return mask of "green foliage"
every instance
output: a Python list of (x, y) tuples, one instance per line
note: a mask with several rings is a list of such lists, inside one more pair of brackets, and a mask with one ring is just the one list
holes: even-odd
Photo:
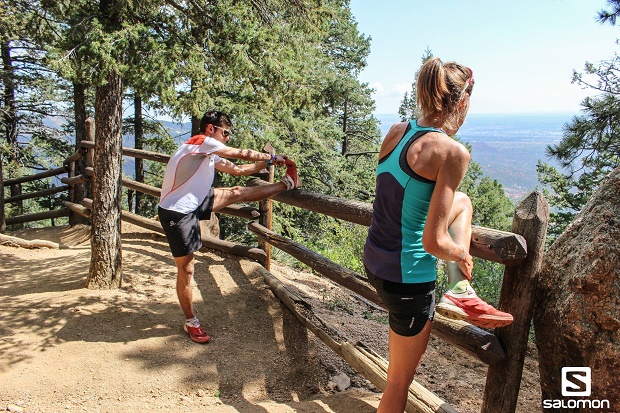
[[(563, 138), (559, 144), (547, 146), (546, 155), (559, 162), (561, 170), (540, 161), (537, 166), (538, 180), (545, 186), (544, 192), (552, 207), (551, 217), (548, 232), (548, 244), (554, 241), (566, 228), (600, 185), (604, 178), (615, 168), (620, 165), (620, 130), (618, 126), (620, 119), (620, 79), (618, 71), (620, 66), (620, 57), (616, 52), (612, 58), (597, 65), (586, 61), (583, 73), (573, 72), (573, 83), (602, 93), (596, 97), (585, 99), (581, 104), (582, 114), (573, 118), (569, 123), (565, 125)], [(599, 11), (599, 22), (615, 25), (620, 7), (620, 0), (608, 0), (610, 9)]]
[(331, 260), (360, 274), (365, 274), (363, 263), (363, 248), (367, 233), (367, 228), (362, 226), (334, 219), (330, 219), (320, 223), (321, 232), (315, 236), (308, 246), (311, 249), (317, 252)]
[[(587, 98), (582, 103), (582, 115), (574, 117), (571, 122), (565, 125), (563, 138), (559, 144), (547, 146), (546, 155), (558, 161), (563, 172), (548, 164), (541, 162), (537, 166), (538, 180), (544, 185), (550, 204), (554, 207), (548, 232), (550, 242), (564, 231), (566, 227), (583, 207), (607, 175), (620, 164), (620, 128), (618, 127), (620, 119), (620, 100), (616, 94), (608, 93), (596, 98)], [(610, 81), (605, 81), (606, 86), (611, 87)]]
[[(37, 35), (26, 35), (13, 25), (17, 38), (41, 45), (39, 62), (48, 71), (39, 77), (50, 80), (47, 90), (60, 92), (49, 101), (62, 110), (64, 133), (73, 133), (76, 121), (66, 111), (73, 108), (73, 89), (85, 87), (85, 108), (75, 108), (92, 114), (93, 88), (100, 85), (112, 70), (123, 77), (128, 97), (139, 96), (147, 109), (181, 120), (202, 115), (206, 109), (216, 108), (231, 113), (234, 121), (233, 146), (259, 149), (269, 141), (279, 153), (287, 154), (297, 162), (305, 189), (370, 202), (374, 186), (374, 170), (380, 139), (370, 88), (357, 79), (370, 51), (370, 39), (359, 32), (347, 0), (329, 0), (318, 4), (309, 0), (292, 2), (281, 0), (242, 2), (227, 0), (216, 2), (177, 2), (173, 8), (169, 2), (153, 0), (138, 2), (44, 1), (23, 1), (24, 8), (15, 11), (22, 20), (36, 21)], [(323, 238), (333, 243), (340, 238), (350, 240), (350, 244), (333, 252), (320, 249), (334, 259), (360, 270), (361, 249), (366, 230), (286, 205), (276, 204), (274, 230), (308, 245), (319, 246)], [(50, 167), (60, 164), (71, 151), (69, 142), (47, 134), (36, 127), (36, 151), (18, 151), (30, 160), (29, 164)], [(176, 143), (146, 120), (144, 149), (167, 153), (175, 151)], [(246, 229), (244, 220), (221, 217), (222, 230), (230, 239), (251, 243), (257, 240)], [(145, 160), (145, 183), (161, 187), (163, 165)], [(243, 179), (222, 175), (220, 186), (243, 184)], [(157, 200), (146, 197), (145, 216), (154, 215)], [(126, 118), (124, 133), (132, 134), (133, 118)], [(16, 160), (14, 169), (22, 166)]]
[[(419, 69), (414, 76), (414, 80), (412, 83), (410, 92), (405, 92), (403, 99), (400, 106), (399, 105), (398, 113), (401, 117), (401, 121), (407, 121), (413, 119), (417, 119), (419, 115), (417, 104), (417, 83), (416, 85)], [(421, 59), (422, 64), (426, 62), (429, 59), (433, 57), (433, 53), (430, 49), (426, 49)]]

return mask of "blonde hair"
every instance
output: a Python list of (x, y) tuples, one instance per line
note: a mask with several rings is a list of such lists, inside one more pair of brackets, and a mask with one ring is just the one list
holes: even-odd
[(471, 95), (474, 83), (473, 72), (468, 68), (455, 62), (448, 62), (444, 64), (439, 58), (435, 57), (427, 60), (422, 66), (418, 74), (417, 83), (417, 97), (418, 107), (422, 116), (432, 119), (444, 117), (448, 126), (455, 127), (461, 114), (459, 110), (459, 104), (462, 98), (466, 93)]

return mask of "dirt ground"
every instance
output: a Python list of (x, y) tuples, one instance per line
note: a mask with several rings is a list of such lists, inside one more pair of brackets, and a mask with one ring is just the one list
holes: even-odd
[[(195, 310), (213, 339), (207, 346), (192, 343), (182, 329), (183, 317), (176, 299), (173, 261), (163, 236), (129, 225), (123, 225), (123, 288), (116, 290), (91, 290), (84, 288), (90, 262), (89, 229), (61, 227), (22, 231), (9, 235), (57, 242), (69, 248), (55, 249), (26, 249), (0, 245), (0, 411), (43, 412), (143, 412), (150, 411), (284, 413), (291, 412), (332, 413), (368, 413), (376, 411), (381, 394), (298, 322), (274, 296), (256, 270), (258, 263), (205, 249), (197, 255), (195, 283)], [(314, 312), (354, 343), (360, 341), (387, 358), (387, 314), (365, 304), (331, 282), (312, 273), (272, 263), (271, 272), (313, 306)], [(485, 383), (486, 365), (433, 337), (416, 379), (461, 413), (479, 412)], [(541, 411), (537, 362), (533, 348), (527, 356), (517, 412)]]

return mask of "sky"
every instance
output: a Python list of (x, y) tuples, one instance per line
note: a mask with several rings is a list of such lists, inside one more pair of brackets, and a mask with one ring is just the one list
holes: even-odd
[(596, 21), (598, 11), (609, 8), (604, 0), (351, 0), (351, 9), (361, 33), (371, 37), (371, 52), (359, 79), (375, 89), (376, 114), (396, 114), (404, 93), (409, 90), (427, 48), (444, 61), (455, 61), (472, 68), (476, 82), (471, 101), (470, 113), (579, 113), (581, 101), (588, 96), (594, 96), (597, 92), (571, 83), (573, 71), (583, 72), (585, 62), (598, 63), (611, 58), (620, 48), (615, 42), (620, 36), (620, 23), (616, 27)]

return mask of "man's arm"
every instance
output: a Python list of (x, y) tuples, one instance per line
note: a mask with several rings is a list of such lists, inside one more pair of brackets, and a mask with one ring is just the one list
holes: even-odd
[(217, 155), (223, 158), (233, 159), (237, 159), (256, 162), (259, 161), (266, 161), (271, 159), (271, 155), (267, 153), (260, 152), (249, 149), (240, 149), (226, 146), (214, 152)]
[[(268, 162), (279, 166), (284, 164), (287, 157), (284, 155), (273, 155), (256, 151), (249, 149), (241, 149), (229, 147), (224, 147), (212, 153), (222, 157), (221, 161), (214, 165), (217, 170), (237, 176), (246, 176), (268, 167)], [(249, 161), (253, 161), (256, 163), (238, 165), (228, 160), (222, 158), (239, 159)]]
[(215, 164), (215, 168), (219, 171), (230, 174), (236, 176), (245, 176), (250, 175), (259, 171), (263, 169), (267, 168), (267, 161), (260, 161), (255, 163), (245, 164), (238, 165), (226, 159), (222, 158), (220, 161)]

